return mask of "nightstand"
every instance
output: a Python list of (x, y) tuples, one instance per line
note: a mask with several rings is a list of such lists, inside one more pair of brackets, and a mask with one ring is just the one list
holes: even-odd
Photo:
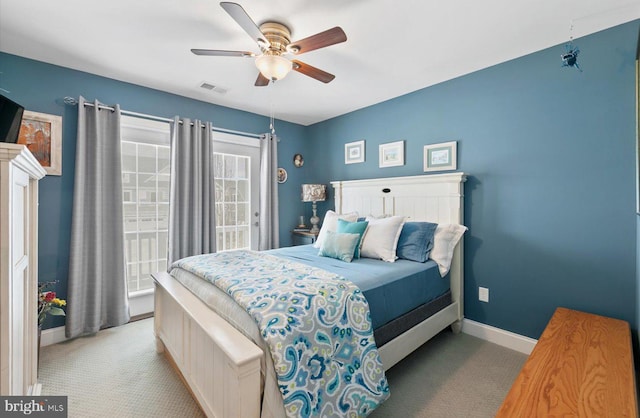
[(292, 240), (294, 246), (301, 245), (306, 245), (315, 243), (318, 234), (305, 231), (292, 231)]

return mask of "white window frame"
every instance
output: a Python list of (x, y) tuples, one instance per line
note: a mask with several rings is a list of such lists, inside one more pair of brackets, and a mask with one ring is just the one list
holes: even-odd
[[(166, 122), (160, 122), (137, 117), (123, 116), (121, 122), (121, 141), (123, 146), (133, 144), (137, 147), (141, 145), (156, 147), (156, 164), (158, 160), (159, 147), (165, 148), (167, 152), (170, 144), (170, 125)], [(139, 259), (140, 243), (140, 236), (152, 233), (156, 233), (156, 253), (150, 260), (156, 264), (150, 267), (152, 273), (159, 270), (159, 260), (166, 260), (166, 247), (164, 250), (157, 248), (158, 242), (158, 234), (163, 233), (168, 240), (168, 229), (142, 230), (138, 228), (136, 232), (136, 247), (134, 251), (137, 260), (127, 259), (127, 284), (130, 285), (129, 269), (133, 267), (140, 268), (138, 264), (144, 261)], [(130, 311), (132, 316), (153, 312), (153, 287), (149, 287), (139, 290), (129, 291)], [(159, 209), (161, 205), (167, 207), (166, 218), (168, 224), (168, 211), (169, 199), (168, 192), (161, 201), (157, 183), (154, 191), (155, 195), (149, 205), (155, 205), (156, 221), (160, 215)], [(140, 191), (138, 180), (146, 174), (154, 175), (154, 173), (141, 173), (136, 161), (136, 168), (135, 172), (124, 171), (123, 164), (123, 176), (128, 173), (136, 178), (136, 198), (133, 203), (138, 211)], [(169, 172), (156, 174), (166, 176), (169, 182)], [(125, 232), (125, 236), (130, 235), (131, 231)], [(138, 270), (138, 280), (141, 274)], [(125, 205), (131, 204), (125, 201)], [(169, 170), (167, 165), (165, 170)], [(137, 217), (139, 223), (139, 213)]]
[[(213, 152), (218, 153), (234, 155), (247, 156), (251, 158), (250, 171), (250, 184), (251, 208), (249, 211), (249, 224), (251, 239), (251, 250), (258, 250), (259, 230), (259, 186), (260, 164), (260, 139), (220, 132), (213, 132)], [(225, 250), (218, 248), (218, 252)]]
[[(259, 176), (260, 154), (260, 139), (233, 134), (218, 132), (213, 131), (213, 152), (247, 156), (251, 156), (250, 177), (250, 193), (252, 202), (249, 221), (251, 234), (251, 249), (257, 249), (258, 245)], [(129, 139), (133, 131), (142, 143), (153, 143), (166, 146), (170, 146), (170, 122), (159, 122), (142, 118), (122, 115), (121, 131), (130, 133), (122, 135), (122, 142), (136, 142)], [(130, 311), (132, 316), (153, 312), (153, 298), (154, 288), (129, 292)], [(127, 268), (129, 263), (128, 259)]]

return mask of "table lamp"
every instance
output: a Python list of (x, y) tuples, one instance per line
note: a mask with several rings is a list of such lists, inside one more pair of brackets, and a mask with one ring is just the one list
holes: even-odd
[(310, 223), (312, 224), (311, 232), (316, 234), (320, 232), (319, 231), (318, 224), (320, 220), (317, 214), (317, 210), (316, 201), (325, 201), (326, 197), (326, 186), (322, 184), (302, 184), (302, 202), (312, 202), (312, 207), (313, 215), (310, 219)]

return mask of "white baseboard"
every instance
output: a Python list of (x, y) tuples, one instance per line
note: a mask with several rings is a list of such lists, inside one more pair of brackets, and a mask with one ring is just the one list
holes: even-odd
[(463, 319), (462, 328), (462, 332), (519, 352), (529, 355), (537, 342), (537, 340), (491, 326), (467, 319)]
[(154, 308), (154, 294), (153, 289), (149, 289), (129, 296), (129, 311), (131, 317), (142, 315), (153, 312)]
[(38, 383), (29, 386), (27, 392), (27, 396), (41, 396), (42, 384)]
[[(537, 340), (484, 324), (468, 319), (463, 319), (462, 328), (462, 332), (525, 354), (530, 354), (537, 342)], [(65, 333), (65, 326), (43, 330), (41, 336), (41, 346), (45, 346), (55, 344), (66, 340)]]
[(40, 342), (41, 346), (46, 346), (58, 343), (66, 340), (65, 329), (64, 325), (59, 327), (46, 329), (41, 331), (41, 340)]

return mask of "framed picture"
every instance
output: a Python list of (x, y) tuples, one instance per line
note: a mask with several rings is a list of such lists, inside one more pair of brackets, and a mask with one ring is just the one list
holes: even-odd
[(294, 166), (298, 168), (303, 166), (304, 162), (304, 160), (302, 154), (295, 154), (293, 158), (293, 160)]
[(432, 171), (455, 170), (457, 167), (457, 141), (452, 141), (450, 142), (442, 143), (424, 146), (424, 171), (427, 172)]
[(352, 142), (345, 144), (345, 164), (361, 163), (365, 161), (365, 140), (360, 141)]
[(278, 183), (285, 183), (287, 180), (288, 176), (287, 171), (283, 168), (278, 168), (277, 175), (277, 179)]
[(62, 117), (60, 116), (29, 111), (25, 110), (23, 115), (21, 127), (17, 143), (26, 145), (31, 152), (49, 175), (62, 175), (62, 165), (61, 161), (62, 147)]
[(400, 166), (404, 165), (404, 140), (398, 141), (379, 145), (379, 167), (385, 167)]

